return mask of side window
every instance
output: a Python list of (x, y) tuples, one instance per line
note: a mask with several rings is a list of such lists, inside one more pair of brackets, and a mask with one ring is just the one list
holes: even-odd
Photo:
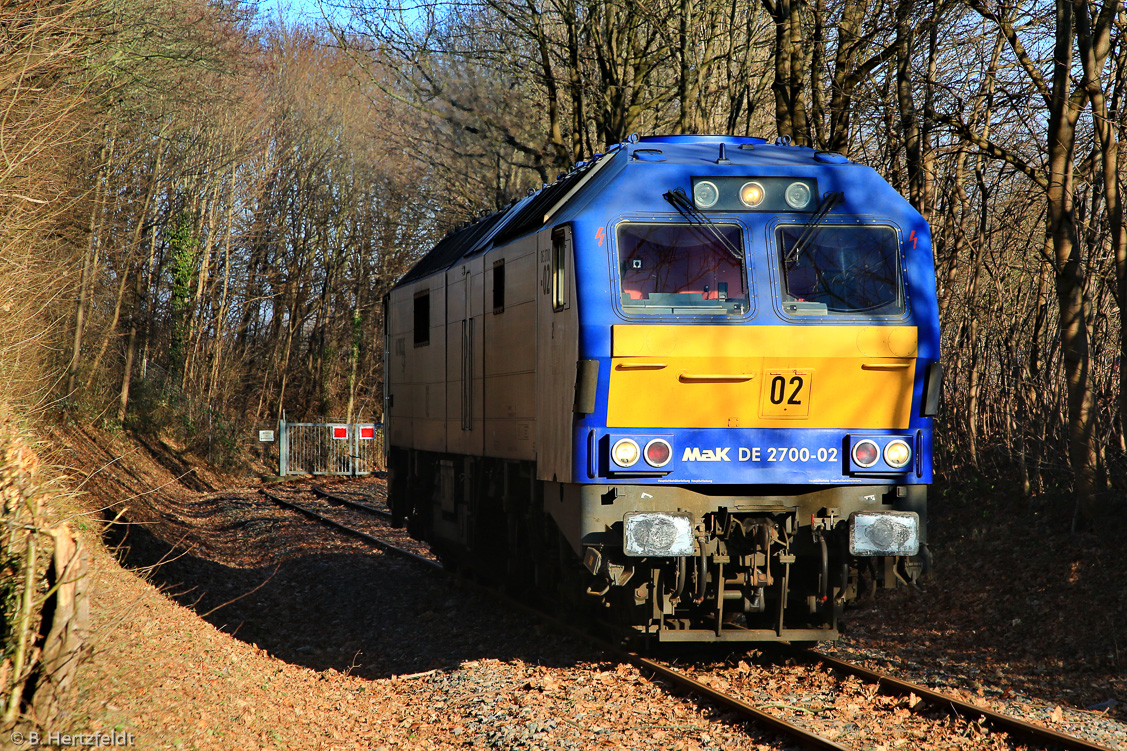
[(503, 313), (505, 304), (505, 271), (504, 258), (495, 262), (493, 266), (493, 314)]
[(553, 232), (551, 277), (552, 285), (552, 300), (553, 310), (557, 312), (566, 309), (569, 305), (568, 293), (569, 287), (567, 272), (567, 259), (570, 251), (571, 237), (570, 227), (565, 226), (556, 228)]
[(415, 294), (414, 298), (413, 317), (413, 333), (414, 347), (429, 345), (430, 313), (430, 299), (429, 290)]

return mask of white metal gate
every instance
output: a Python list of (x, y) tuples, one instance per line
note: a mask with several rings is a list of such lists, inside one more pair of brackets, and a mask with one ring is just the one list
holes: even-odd
[(283, 417), (279, 422), (278, 436), (279, 476), (303, 474), (310, 475), (344, 475), (351, 476), (368, 475), (384, 469), (383, 425), (379, 423), (289, 423)]

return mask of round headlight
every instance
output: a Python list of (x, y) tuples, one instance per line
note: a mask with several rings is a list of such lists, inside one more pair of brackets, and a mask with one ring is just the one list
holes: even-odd
[(638, 460), (640, 456), (640, 452), (639, 445), (633, 439), (619, 439), (612, 447), (611, 455), (614, 462), (621, 467), (629, 467), (635, 464)]
[(756, 182), (747, 182), (741, 187), (740, 194), (740, 199), (744, 206), (751, 208), (757, 207), (763, 202), (765, 195), (765, 191), (762, 185)]
[(912, 451), (905, 440), (897, 439), (890, 442), (885, 446), (884, 453), (885, 462), (891, 467), (899, 469), (905, 466), (911, 458)]
[(716, 185), (709, 181), (700, 181), (694, 186), (693, 195), (696, 205), (701, 208), (709, 208), (713, 206), (717, 203), (720, 194)]
[(808, 206), (812, 196), (810, 188), (806, 183), (798, 182), (794, 182), (787, 187), (784, 195), (787, 205), (796, 210), (802, 209)]
[(871, 467), (876, 464), (880, 457), (880, 450), (876, 443), (870, 439), (863, 439), (855, 444), (852, 449), (852, 458), (854, 463), (858, 466), (864, 468)]
[(670, 444), (662, 438), (650, 440), (646, 445), (644, 451), (644, 456), (646, 460), (651, 466), (659, 468), (668, 464), (672, 457), (672, 449)]

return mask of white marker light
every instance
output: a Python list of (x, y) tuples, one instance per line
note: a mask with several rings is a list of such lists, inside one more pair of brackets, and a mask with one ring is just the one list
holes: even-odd
[(886, 463), (891, 467), (899, 469), (907, 465), (911, 458), (912, 454), (911, 449), (905, 441), (897, 438), (886, 445), (884, 451), (884, 458)]
[(626, 438), (618, 440), (612, 447), (611, 456), (614, 462), (620, 467), (627, 468), (634, 465), (640, 457), (641, 452), (638, 444), (634, 440)]

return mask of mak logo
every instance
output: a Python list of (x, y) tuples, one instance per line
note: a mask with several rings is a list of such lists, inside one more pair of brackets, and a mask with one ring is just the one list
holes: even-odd
[(722, 448), (718, 447), (715, 450), (709, 449), (694, 448), (685, 448), (681, 461), (685, 462), (694, 461), (730, 461), (728, 454), (730, 447), (726, 447)]

